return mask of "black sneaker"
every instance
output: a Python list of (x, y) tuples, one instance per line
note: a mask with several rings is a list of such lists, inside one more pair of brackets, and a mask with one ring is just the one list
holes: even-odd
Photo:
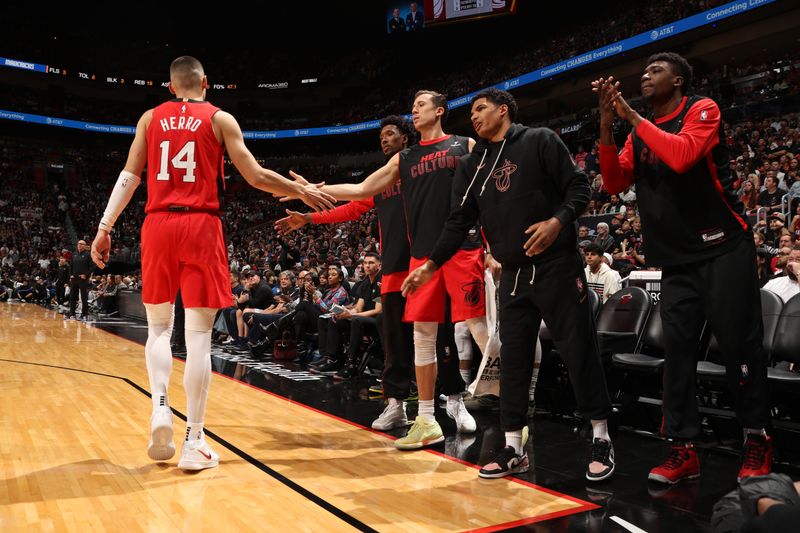
[(318, 366), (311, 370), (315, 372), (326, 375), (332, 375), (341, 369), (343, 365), (340, 363), (332, 359), (328, 359), (326, 363)]
[(592, 473), (587, 464), (586, 479), (590, 481), (601, 481), (607, 479), (613, 474), (615, 467), (613, 445), (607, 440), (599, 438), (594, 438), (591, 448), (591, 455), (589, 463), (596, 462), (602, 463), (605, 468), (601, 471), (596, 473)]
[(527, 453), (521, 455), (517, 455), (515, 449), (511, 446), (506, 446), (498, 455), (493, 462), (486, 465), (479, 470), (479, 477), (489, 479), (500, 478), (514, 474), (527, 472), (529, 468), (529, 463)]
[(333, 377), (336, 380), (345, 380), (353, 378), (358, 375), (358, 367), (352, 364), (348, 364), (343, 368), (339, 371), (334, 374)]

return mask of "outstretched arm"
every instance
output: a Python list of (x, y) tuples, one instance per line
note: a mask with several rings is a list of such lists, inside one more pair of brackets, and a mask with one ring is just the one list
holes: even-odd
[(399, 154), (395, 154), (385, 165), (368, 176), (363, 182), (356, 184), (350, 184), (328, 185), (321, 187), (323, 191), (338, 200), (356, 200), (369, 198), (383, 191), (395, 182), (400, 179), (399, 168)]
[(329, 209), (333, 207), (333, 198), (321, 191), (317, 185), (309, 184), (294, 174), (294, 182), (271, 170), (261, 167), (244, 143), (244, 139), (240, 126), (233, 116), (226, 112), (220, 111), (213, 116), (214, 126), (220, 134), (223, 143), (233, 164), (251, 186), (278, 196), (301, 200), (314, 210)]

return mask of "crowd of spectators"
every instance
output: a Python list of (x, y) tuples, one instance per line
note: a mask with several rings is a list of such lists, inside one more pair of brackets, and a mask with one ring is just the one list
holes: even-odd
[[(730, 150), (731, 170), (735, 175), (737, 190), (753, 223), (762, 285), (785, 272), (800, 234), (799, 117), (795, 111), (799, 85), (793, 56), (770, 63), (733, 65), (711, 73), (698, 71), (696, 93), (713, 96), (723, 110), (724, 138)], [(125, 150), (98, 150), (83, 146), (59, 149), (43, 143), (23, 143), (6, 140), (0, 144), (2, 169), (10, 186), (0, 191), (0, 263), (5, 296), (30, 300), (39, 282), (59, 301), (56, 288), (61, 258), (68, 260), (73, 247), (65, 227), (74, 226), (74, 238), (91, 239), (113, 184), (113, 177), (124, 164)], [(379, 251), (374, 215), (369, 215), (356, 222), (325, 226), (307, 226), (302, 232), (285, 238), (275, 233), (272, 223), (292, 204), (278, 204), (268, 196), (247, 186), (231, 165), (227, 164), (225, 211), (223, 215), (233, 287), (249, 286), (248, 273), (258, 273), (258, 282), (286, 299), (286, 276), (291, 276), (291, 286), (302, 291), (310, 281), (315, 287), (303, 294), (324, 297), (331, 266), (341, 270), (343, 287), (350, 287), (362, 279), (362, 263), (367, 252)], [(577, 165), (588, 174), (593, 193), (580, 222), (578, 245), (586, 253), (589, 284), (606, 300), (632, 271), (648, 268), (634, 187), (618, 195), (607, 194), (600, 171), (596, 138), (576, 140), (565, 134), (564, 139), (573, 150)], [(287, 175), (290, 168), (316, 181), (356, 181), (374, 169), (383, 159), (376, 153), (334, 154), (307, 153), (288, 156), (257, 154), (259, 162)], [(141, 186), (115, 228), (112, 257), (123, 270), (135, 273), (140, 256), (139, 236), (147, 187)], [(136, 288), (137, 281), (104, 278), (92, 278), (92, 303), (113, 313), (113, 299), (119, 287)], [(76, 179), (63, 178), (53, 187), (36, 171), (37, 162), (67, 164), (75, 169)], [(240, 311), (234, 327), (225, 328), (240, 345), (247, 333)], [(277, 315), (289, 311), (288, 301), (273, 301), (265, 308)], [(628, 132), (619, 129), (617, 136), (619, 142)]]
[[(296, 54), (276, 50), (253, 57), (239, 52), (210, 59), (206, 68), (217, 81), (242, 79), (264, 82), (254, 72), (253, 65), (259, 65), (258, 72), (279, 72), (282, 78), (298, 80), (313, 71), (325, 88), (312, 84), (295, 90), (314, 92), (311, 99), (296, 98), (296, 105), (271, 107), (264, 113), (259, 102), (283, 95), (280, 91), (261, 92), (217, 93), (210, 89), (209, 100), (226, 102), (235, 93), (236, 108), (230, 110), (240, 116), (245, 129), (270, 130), (346, 124), (378, 119), (389, 114), (407, 111), (414, 92), (421, 87), (430, 87), (453, 98), (569, 58), (723, 3), (716, 0), (667, 0), (659, 2), (642, 2), (613, 5), (613, 9), (592, 13), (592, 31), (583, 31), (581, 17), (562, 19), (557, 33), (551, 30), (541, 34), (539, 42), (507, 48), (500, 55), (493, 50), (449, 55), (447, 62), (414, 62), (414, 77), (409, 77), (402, 63), (408, 54), (392, 41), (350, 54), (324, 50), (298, 58)], [(117, 124), (135, 124), (146, 104), (135, 98), (89, 98), (62, 91), (35, 90), (0, 84), (0, 108), (94, 122)], [(119, 86), (118, 90), (141, 91), (138, 87), (128, 89)]]

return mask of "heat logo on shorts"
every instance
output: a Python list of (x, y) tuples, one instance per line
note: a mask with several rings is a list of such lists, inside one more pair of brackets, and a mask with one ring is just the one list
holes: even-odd
[(518, 167), (506, 159), (503, 166), (494, 171), (492, 175), (496, 182), (496, 187), (498, 191), (505, 192), (509, 189), (511, 184), (510, 177), (516, 171)]
[(474, 281), (462, 285), (462, 290), (464, 293), (464, 303), (471, 307), (477, 306), (480, 302), (482, 293), (484, 289), (482, 281)]

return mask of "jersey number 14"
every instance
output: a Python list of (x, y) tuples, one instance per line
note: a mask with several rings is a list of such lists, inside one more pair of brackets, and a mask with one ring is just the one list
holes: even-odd
[(170, 140), (164, 140), (159, 145), (161, 150), (159, 171), (155, 179), (161, 181), (166, 181), (170, 179), (169, 165), (176, 169), (184, 169), (185, 173), (183, 177), (183, 182), (196, 182), (194, 172), (196, 165), (194, 156), (195, 150), (195, 141), (188, 141), (170, 161), (169, 154)]

